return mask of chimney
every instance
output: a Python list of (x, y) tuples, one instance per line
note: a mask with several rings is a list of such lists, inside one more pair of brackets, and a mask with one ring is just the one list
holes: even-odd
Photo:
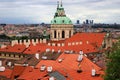
[(96, 75), (96, 71), (93, 67), (92, 71), (91, 75), (92, 73), (92, 76), (94, 76)]
[(36, 39), (36, 44), (38, 44), (38, 39)]
[(1, 48), (6, 48), (7, 46), (3, 44), (2, 46), (1, 44)]
[(2, 60), (0, 60), (0, 66), (2, 66)]
[(0, 67), (0, 72), (1, 72), (5, 71), (5, 67), (3, 66)]
[(62, 44), (58, 43), (57, 46), (60, 47), (61, 45)]
[(36, 46), (36, 43), (33, 38), (32, 41), (33, 46)]
[(52, 46), (55, 46), (55, 43), (52, 43)]
[(7, 65), (10, 67), (12, 65), (11, 61), (10, 63), (9, 61)]
[(37, 59), (40, 59), (39, 53), (36, 53), (35, 56)]
[(28, 43), (30, 44), (30, 39), (28, 39)]
[(43, 39), (43, 43), (46, 43), (48, 41), (45, 39)]
[(49, 77), (49, 80), (57, 80), (53, 77)]
[(82, 41), (80, 41), (80, 46), (82, 43)]
[(77, 45), (80, 43), (76, 42), (76, 46)]
[(89, 41), (86, 41), (87, 44), (89, 44)]
[(15, 40), (15, 44), (18, 44), (18, 40)]
[(20, 39), (19, 44), (22, 45), (22, 40), (21, 41)]
[(11, 42), (11, 46), (14, 46), (16, 42), (17, 41), (13, 40)]
[(72, 44), (73, 45), (75, 45), (74, 41)]
[(48, 43), (48, 46), (51, 46), (51, 43)]
[(40, 39), (40, 43), (42, 43), (42, 39)]
[(27, 42), (26, 41), (25, 39), (23, 42), (25, 46)]
[(41, 71), (45, 71), (46, 67), (45, 65), (41, 65), (40, 70)]
[(50, 67), (47, 67), (47, 72), (52, 72), (53, 69), (52, 66), (48, 66)]
[(62, 46), (65, 46), (64, 42), (63, 44), (62, 42)]
[(27, 42), (25, 46), (27, 47), (25, 48), (28, 48), (30, 44), (30, 43)]
[(52, 53), (56, 52), (54, 51), (56, 50), (52, 49)]
[(71, 46), (71, 43), (68, 43), (68, 46)]

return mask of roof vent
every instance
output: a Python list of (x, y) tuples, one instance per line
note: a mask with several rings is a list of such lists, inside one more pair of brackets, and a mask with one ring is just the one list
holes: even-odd
[(1, 72), (5, 71), (5, 67), (3, 66), (0, 67), (0, 72)]
[(52, 70), (52, 66), (48, 66), (50, 67), (47, 67), (47, 72), (52, 72), (53, 68)]
[(55, 80), (55, 78), (54, 77), (50, 77), (49, 80)]
[(45, 64), (44, 66), (43, 64), (40, 68), (41, 71), (44, 71), (46, 68)]
[(92, 76), (94, 76), (96, 75), (96, 70), (94, 69), (92, 69), (92, 74), (91, 72)]

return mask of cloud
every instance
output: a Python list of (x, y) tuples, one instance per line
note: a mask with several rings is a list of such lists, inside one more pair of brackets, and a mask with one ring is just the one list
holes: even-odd
[[(0, 23), (34, 23), (42, 23), (40, 22), (50, 23), (50, 22), (52, 19), (56, 10), (57, 2), (57, 0), (0, 0)], [(71, 18), (71, 20), (75, 23), (78, 18), (82, 23), (85, 19), (94, 19), (96, 23), (115, 23), (115, 22), (120, 24), (120, 1), (118, 0), (66, 0), (62, 2), (65, 9), (67, 16)]]

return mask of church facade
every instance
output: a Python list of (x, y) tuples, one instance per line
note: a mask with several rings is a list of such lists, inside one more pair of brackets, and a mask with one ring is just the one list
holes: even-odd
[(73, 35), (74, 31), (73, 25), (71, 20), (69, 20), (71, 19), (67, 17), (65, 13), (65, 11), (63, 7), (62, 2), (60, 4), (58, 1), (57, 10), (54, 16), (54, 17), (51, 21), (51, 37), (50, 35), (51, 40), (55, 41), (62, 40), (66, 40), (64, 39), (69, 38)]

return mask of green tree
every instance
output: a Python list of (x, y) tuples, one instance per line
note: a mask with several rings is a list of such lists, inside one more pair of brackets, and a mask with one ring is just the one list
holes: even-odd
[(105, 75), (105, 80), (120, 80), (120, 41), (114, 45), (109, 53), (109, 55), (107, 55), (108, 60), (107, 63), (107, 67)]

